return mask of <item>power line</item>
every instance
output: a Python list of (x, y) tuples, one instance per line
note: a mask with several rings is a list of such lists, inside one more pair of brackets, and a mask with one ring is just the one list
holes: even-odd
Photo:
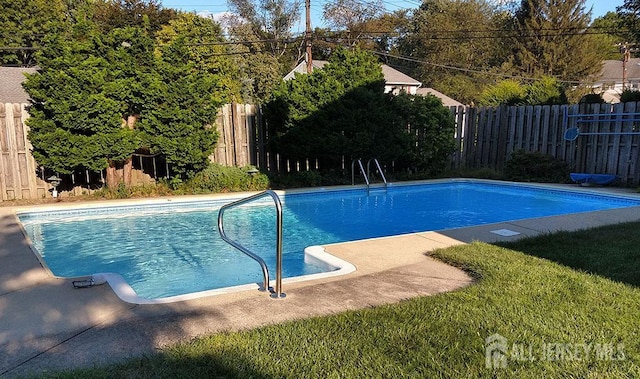
[[(431, 31), (432, 35), (412, 37), (421, 40), (457, 40), (464, 39), (471, 40), (511, 38), (535, 38), (613, 34), (610, 28), (604, 27), (588, 27), (584, 28), (568, 27), (556, 27), (554, 28), (541, 28), (536, 30), (547, 32), (544, 34), (538, 34), (534, 33), (526, 34), (520, 34), (516, 31), (509, 29), (485, 29), (445, 30), (443, 29)], [(312, 38), (325, 40), (343, 38), (340, 34), (356, 32), (364, 35), (350, 37), (355, 40), (373, 40), (383, 37), (399, 38), (403, 35), (396, 31), (382, 30), (330, 30), (324, 29), (325, 34), (320, 35), (313, 33)], [(296, 33), (285, 39), (272, 39), (206, 42), (187, 43), (186, 46), (242, 45), (264, 43), (296, 43), (306, 33)], [(0, 50), (15, 51), (41, 50), (44, 47), (34, 46), (0, 46)], [(410, 34), (415, 36), (415, 32)]]
[(189, 43), (183, 44), (186, 46), (205, 46), (228, 45), (236, 45), (266, 43), (291, 43), (298, 42), (300, 38), (289, 38), (285, 39), (273, 39), (251, 40), (238, 41), (218, 42), (209, 42)]
[[(510, 79), (517, 79), (527, 81), (534, 81), (540, 79), (538, 78), (496, 73), (474, 69), (465, 68), (442, 64), (438, 64), (410, 57), (392, 54), (369, 49), (366, 50), (375, 54), (388, 57), (411, 62), (429, 65), (431, 66), (464, 72), (499, 77)], [(587, 84), (589, 83), (577, 81), (570, 81), (557, 79), (559, 82), (567, 84)]]

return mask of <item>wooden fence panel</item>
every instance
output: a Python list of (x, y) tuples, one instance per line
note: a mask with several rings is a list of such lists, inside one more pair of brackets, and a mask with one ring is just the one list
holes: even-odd
[(9, 154), (10, 156), (8, 138), (6, 123), (6, 119), (5, 104), (0, 103), (0, 200), (4, 200), (7, 199), (9, 186), (13, 187), (13, 182), (10, 176), (11, 174), (9, 162)]
[[(256, 165), (260, 166), (259, 162), (264, 161), (264, 157), (258, 158), (258, 154), (262, 154), (264, 152), (259, 150), (258, 146), (264, 146), (264, 134), (259, 134), (259, 130), (263, 129), (261, 126), (262, 119), (257, 113), (260, 109), (254, 105), (233, 103), (224, 105), (219, 113), (215, 124), (219, 134), (219, 139), (213, 154), (210, 158), (212, 162), (218, 163), (225, 166), (236, 166), (241, 167), (249, 165)], [(258, 140), (259, 138), (263, 138), (259, 144)]]
[(535, 151), (533, 144), (533, 129), (532, 125), (534, 116), (533, 111), (533, 106), (525, 106), (525, 118), (523, 130), (523, 149), (530, 151)]
[(26, 110), (27, 104), (13, 103), (0, 104), (0, 201), (18, 199), (26, 199), (41, 198), (47, 195), (50, 185), (45, 181), (37, 176), (37, 166), (31, 154), (31, 145), (28, 139), (28, 127), (25, 122), (28, 117)]
[[(620, 149), (620, 144), (622, 140), (620, 133), (622, 132), (622, 123), (614, 121), (607, 121), (607, 129), (617, 134), (611, 139), (611, 147), (608, 151), (607, 164), (608, 162), (607, 173), (614, 173), (618, 172), (621, 167), (620, 156), (619, 157)], [(617, 112), (616, 108), (613, 110)]]
[(509, 116), (512, 111), (508, 108), (501, 109), (500, 119), (499, 123), (500, 125), (496, 142), (497, 143), (496, 154), (495, 161), (496, 159), (496, 169), (503, 170), (505, 161), (501, 158), (507, 155), (509, 135), (510, 128), (509, 127)]
[(549, 135), (551, 131), (551, 123), (550, 119), (551, 107), (540, 107), (541, 109), (540, 116), (541, 114), (540, 129), (540, 140), (539, 147), (540, 145), (539, 151), (545, 154), (549, 154), (550, 148), (549, 144), (550, 140)]
[(247, 116), (246, 107), (250, 107), (249, 105), (237, 104), (232, 104), (233, 120), (234, 150), (234, 166), (237, 166), (241, 167), (249, 165), (250, 161), (249, 140), (250, 142), (249, 130), (250, 120)]
[[(621, 171), (628, 177), (634, 176), (637, 170), (636, 168), (638, 161), (638, 143), (640, 139), (638, 135), (622, 135), (621, 138), (620, 151), (619, 155), (620, 159)], [(639, 132), (635, 127), (635, 122), (631, 121), (622, 121), (622, 132), (624, 133)], [(626, 103), (623, 110), (628, 113), (637, 111), (637, 103)]]
[(467, 112), (466, 122), (463, 128), (465, 132), (461, 137), (463, 140), (462, 144), (464, 149), (461, 158), (461, 166), (470, 168), (474, 167), (475, 147), (477, 144), (477, 108), (468, 108), (466, 112)]
[(479, 113), (478, 121), (478, 125), (485, 125), (487, 126), (482, 128), (478, 127), (477, 130), (477, 135), (478, 147), (477, 151), (479, 154), (479, 167), (487, 167), (489, 163), (489, 153), (487, 147), (489, 145), (488, 141), (489, 137), (486, 135), (490, 134), (493, 129), (493, 118), (491, 114), (493, 109), (487, 108), (482, 108)]
[(548, 154), (555, 156), (558, 156), (558, 148), (560, 144), (561, 140), (559, 140), (559, 133), (560, 109), (560, 105), (554, 105), (550, 107), (550, 112), (549, 116), (550, 122), (549, 126), (550, 130), (548, 134), (547, 141), (548, 141), (547, 150)]
[[(596, 171), (604, 173), (615, 173), (617, 164), (610, 160), (610, 151), (613, 147), (611, 144), (617, 135), (614, 135), (614, 127), (612, 130), (612, 124), (607, 116), (604, 122), (600, 122), (597, 131), (603, 133), (612, 133), (611, 135), (607, 134), (600, 136), (599, 143), (596, 155)], [(602, 106), (598, 106), (598, 113), (605, 113)]]
[[(487, 167), (500, 171), (512, 153), (517, 150), (537, 151), (554, 156), (567, 162), (575, 172), (601, 173), (616, 174), (624, 184), (640, 185), (640, 135), (624, 134), (640, 132), (636, 124), (640, 123), (640, 107), (638, 103), (586, 105), (521, 106), (492, 108), (486, 107), (451, 107), (450, 111), (456, 122), (455, 133), (455, 150), (451, 157), (450, 167), (464, 169)], [(210, 159), (220, 164), (230, 166), (254, 165), (265, 171), (282, 172), (313, 170), (318, 169), (318, 160), (312, 157), (298, 163), (285, 160), (269, 151), (270, 138), (269, 131), (263, 120), (260, 107), (242, 104), (228, 104), (221, 109), (215, 125), (221, 137)], [(47, 195), (50, 185), (37, 175), (37, 166), (30, 152), (31, 146), (27, 138), (28, 129), (25, 122), (28, 115), (25, 109), (26, 104), (0, 104), (0, 200), (32, 198), (39, 198)], [(582, 134), (574, 141), (564, 140), (564, 132), (571, 127), (579, 127)], [(612, 133), (608, 135), (591, 135), (583, 133)], [(351, 162), (345, 162), (346, 170)]]
[(542, 106), (533, 106), (532, 117), (530, 127), (533, 135), (532, 140), (531, 149), (532, 151), (541, 152), (540, 145), (540, 140), (541, 128), (545, 125), (542, 125)]
[(518, 124), (516, 132), (516, 144), (514, 150), (526, 149), (525, 143), (526, 139), (526, 132), (525, 128), (526, 122), (527, 109), (524, 105), (517, 108), (517, 124)]
[(464, 150), (464, 146), (463, 142), (465, 129), (464, 130), (465, 120), (466, 114), (464, 106), (454, 106), (449, 108), (453, 118), (454, 118), (455, 122), (454, 147), (454, 151), (451, 162), (451, 168), (455, 169), (459, 168), (460, 163), (462, 160), (462, 154)]
[(210, 158), (214, 162), (218, 163), (222, 165), (226, 165), (228, 161), (227, 150), (228, 139), (232, 137), (225, 132), (229, 129), (229, 113), (230, 109), (226, 106), (224, 106), (218, 114), (215, 125), (217, 129), (219, 137), (214, 152)]
[[(624, 133), (639, 133), (640, 129), (635, 126), (640, 120), (640, 108), (638, 103), (614, 104), (603, 104), (503, 107), (496, 109), (486, 108), (466, 109), (465, 125), (461, 127), (465, 132), (461, 141), (456, 141), (456, 146), (461, 146), (460, 154), (453, 154), (451, 159), (459, 159), (451, 167), (470, 168), (489, 167), (500, 171), (512, 152), (521, 149), (549, 154), (568, 163), (574, 172), (605, 173), (617, 175), (624, 184), (640, 185), (640, 136)], [(567, 129), (579, 127), (580, 135), (573, 141), (565, 141), (564, 134)]]

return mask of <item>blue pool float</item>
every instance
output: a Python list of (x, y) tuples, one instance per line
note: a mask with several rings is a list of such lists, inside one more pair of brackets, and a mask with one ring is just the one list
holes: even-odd
[(584, 185), (591, 185), (595, 184), (600, 185), (607, 185), (612, 183), (616, 181), (617, 177), (611, 174), (600, 174), (578, 173), (570, 173), (570, 177), (573, 182), (578, 183)]

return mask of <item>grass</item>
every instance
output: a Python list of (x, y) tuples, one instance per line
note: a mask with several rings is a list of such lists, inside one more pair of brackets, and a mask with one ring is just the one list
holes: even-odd
[[(471, 272), (478, 280), (477, 284), (455, 292), (407, 300), (397, 304), (290, 322), (247, 331), (216, 334), (172, 347), (158, 354), (112, 366), (54, 374), (61, 378), (165, 378), (180, 377), (203, 378), (452, 378), (624, 378), (640, 376), (640, 291), (638, 287), (640, 280), (640, 223), (628, 223), (579, 232), (552, 234), (500, 246), (481, 243), (454, 247), (436, 251), (433, 256)], [(485, 339), (496, 333), (507, 338), (507, 368), (490, 369), (485, 366)]]

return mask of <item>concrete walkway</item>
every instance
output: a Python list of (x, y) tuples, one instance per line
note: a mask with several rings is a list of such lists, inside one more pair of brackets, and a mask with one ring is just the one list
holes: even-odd
[[(561, 230), (574, 230), (614, 223), (640, 220), (640, 207), (535, 219), (434, 232), (429, 232), (325, 246), (328, 252), (355, 265), (358, 270), (347, 275), (284, 285), (287, 299), (273, 300), (264, 293), (254, 290), (219, 295), (167, 304), (139, 305), (122, 302), (107, 285), (75, 290), (70, 280), (54, 278), (43, 268), (29, 247), (11, 207), (0, 208), (0, 377), (7, 378), (30, 374), (39, 374), (64, 369), (99, 365), (155, 352), (170, 344), (221, 331), (246, 329), (296, 319), (329, 314), (400, 301), (404, 299), (455, 290), (471, 284), (472, 280), (466, 273), (429, 257), (428, 253), (434, 249), (478, 240), (489, 242), (518, 238)], [(504, 228), (521, 234), (507, 237), (490, 232)]]

